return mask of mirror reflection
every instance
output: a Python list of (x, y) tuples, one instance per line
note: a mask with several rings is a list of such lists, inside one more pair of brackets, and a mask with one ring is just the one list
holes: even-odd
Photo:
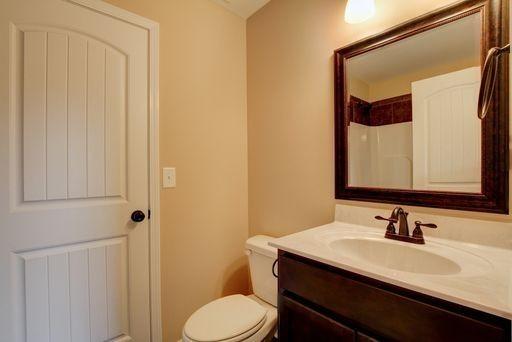
[(348, 59), (346, 81), (347, 87), (346, 114), (349, 118), (348, 137), (349, 187), (363, 187), (481, 193), (481, 122), (477, 116), (477, 105), (481, 74), (481, 36), (482, 24), (480, 14), (475, 14)]

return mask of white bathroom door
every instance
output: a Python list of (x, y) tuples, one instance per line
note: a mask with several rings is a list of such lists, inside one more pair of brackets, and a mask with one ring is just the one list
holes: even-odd
[(413, 190), (453, 191), (481, 193), (481, 122), (477, 116), (478, 93), (480, 85), (480, 67), (473, 67), (412, 83), (413, 121)]
[(138, 209), (148, 215), (149, 190), (148, 169), (148, 30), (68, 0), (2, 0), (0, 6), (0, 144), (0, 342), (115, 341), (150, 342), (149, 231), (148, 218), (138, 224), (131, 220), (131, 213)]

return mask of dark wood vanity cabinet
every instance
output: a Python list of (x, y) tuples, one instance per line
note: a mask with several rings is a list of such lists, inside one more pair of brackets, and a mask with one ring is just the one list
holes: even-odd
[(279, 251), (279, 293), (278, 297), (279, 317), (279, 341), (416, 341), (511, 341), (511, 324), (509, 320), (382, 282), (333, 267), (286, 252)]
[(280, 327), (281, 340), (286, 341), (354, 341), (357, 333), (351, 328), (342, 324), (335, 320), (312, 309), (306, 305), (301, 303), (286, 296), (279, 297), (280, 319)]

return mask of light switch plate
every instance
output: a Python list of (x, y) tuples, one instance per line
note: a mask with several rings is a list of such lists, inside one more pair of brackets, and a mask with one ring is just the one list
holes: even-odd
[(175, 188), (176, 186), (176, 170), (175, 168), (165, 167), (167, 168), (163, 168), (163, 188)]

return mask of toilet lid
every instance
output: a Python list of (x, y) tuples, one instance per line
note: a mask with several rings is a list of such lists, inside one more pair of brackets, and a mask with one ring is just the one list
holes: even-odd
[(192, 340), (202, 342), (209, 342), (227, 340), (243, 334), (254, 328), (258, 325), (265, 319), (267, 311), (263, 306), (243, 295), (233, 295), (216, 300), (204, 306), (195, 312), (188, 320), (185, 325), (184, 330), (185, 335)]

